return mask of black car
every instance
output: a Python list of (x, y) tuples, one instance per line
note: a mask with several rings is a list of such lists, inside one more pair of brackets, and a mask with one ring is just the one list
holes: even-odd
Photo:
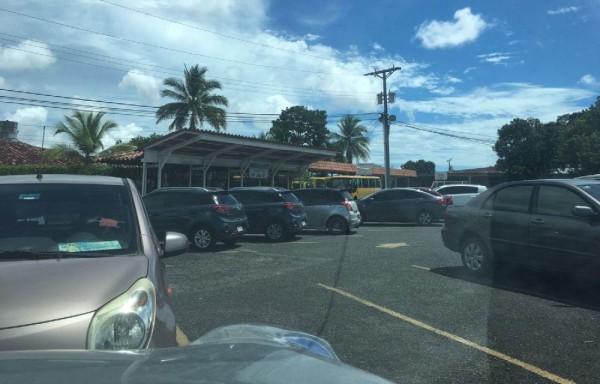
[(290, 191), (282, 188), (270, 187), (238, 187), (228, 190), (236, 199), (242, 203), (248, 217), (249, 228), (248, 233), (264, 233), (267, 238), (271, 241), (280, 241), (297, 233), (306, 227), (306, 214), (303, 206), (300, 200)]
[(248, 223), (247, 217), (240, 204), (229, 192), (212, 188), (190, 187), (175, 187), (156, 190), (143, 197), (152, 225), (159, 236), (163, 236), (166, 231), (175, 231), (187, 234), (193, 245), (200, 250), (209, 250), (218, 240), (228, 244), (232, 244), (247, 231)]
[(445, 246), (453, 251), (461, 253), (463, 264), (470, 273), (484, 275), (500, 262), (509, 262), (544, 268), (560, 269), (572, 267), (600, 266), (600, 181), (581, 179), (565, 179), (563, 180), (536, 180), (505, 183), (480, 194), (465, 205), (448, 207), (442, 237)]
[(411, 188), (392, 188), (378, 191), (359, 200), (357, 202), (363, 222), (415, 222), (421, 225), (428, 225), (440, 220), (443, 216), (446, 206), (444, 198), (432, 195), (422, 191)]

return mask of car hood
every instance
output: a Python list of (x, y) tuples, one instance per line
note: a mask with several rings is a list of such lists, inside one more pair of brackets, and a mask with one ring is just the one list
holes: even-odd
[(149, 261), (144, 255), (125, 256), (90, 258), (73, 258), (38, 260), (8, 261), (0, 261), (0, 329), (28, 325), (66, 318), (94, 311), (129, 288), (137, 280), (147, 275)]
[[(269, 330), (248, 335), (248, 330), (232, 328), (221, 331), (198, 343), (185, 347), (160, 349), (130, 353), (87, 351), (24, 351), (0, 353), (0, 371), (6, 382), (31, 382), (42, 378), (45, 384), (72, 382), (149, 384), (156, 383), (255, 383), (272, 384), (286, 383), (290, 384), (303, 383), (342, 383), (347, 384), (358, 383), (385, 384), (391, 382), (341, 362), (335, 357), (325, 357), (274, 338)], [(255, 331), (258, 326), (251, 326)]]

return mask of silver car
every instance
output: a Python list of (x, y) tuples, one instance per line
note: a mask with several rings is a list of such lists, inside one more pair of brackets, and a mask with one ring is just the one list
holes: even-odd
[(176, 325), (164, 278), (164, 266), (159, 256), (182, 253), (189, 247), (186, 236), (171, 232), (167, 232), (163, 249), (151, 227), (138, 191), (131, 180), (113, 177), (65, 175), (0, 176), (0, 324), (0, 350), (66, 349), (125, 350), (176, 346)]
[(303, 202), (307, 217), (307, 229), (326, 229), (332, 234), (344, 234), (349, 233), (351, 229), (360, 227), (361, 217), (356, 203), (352, 198), (348, 191), (341, 189), (310, 188), (304, 189), (294, 190), (294, 194)]
[(480, 193), (485, 191), (488, 188), (482, 185), (466, 184), (457, 184), (455, 185), (445, 185), (435, 188), (434, 190), (439, 193), (443, 195), (452, 197), (453, 205), (460, 205), (464, 204)]

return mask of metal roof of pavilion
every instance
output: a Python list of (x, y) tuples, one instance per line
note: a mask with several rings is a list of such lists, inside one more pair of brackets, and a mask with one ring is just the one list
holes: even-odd
[(144, 149), (143, 163), (164, 165), (165, 164), (183, 164), (202, 167), (218, 166), (243, 168), (250, 165), (257, 166), (262, 166), (283, 171), (299, 171), (305, 169), (310, 163), (331, 158), (336, 155), (336, 151), (327, 149), (304, 146), (277, 143), (266, 140), (203, 130), (190, 130), (186, 129), (173, 132), (148, 144)]

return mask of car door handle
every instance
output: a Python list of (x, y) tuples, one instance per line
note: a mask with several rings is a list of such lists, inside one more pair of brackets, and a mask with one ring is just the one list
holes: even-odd
[(532, 223), (535, 224), (539, 225), (544, 224), (544, 220), (540, 218), (536, 218), (531, 220)]

